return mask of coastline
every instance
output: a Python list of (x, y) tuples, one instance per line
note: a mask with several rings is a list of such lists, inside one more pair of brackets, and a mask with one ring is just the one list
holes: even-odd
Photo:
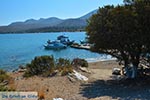
[(89, 63), (91, 63), (104, 61), (116, 61), (118, 59), (111, 57), (113, 56), (107, 55), (104, 54), (104, 57), (98, 58), (94, 59), (96, 58), (90, 58), (84, 59)]
[[(14, 79), (14, 83), (9, 85), (9, 86), (13, 86), (17, 91), (36, 91), (39, 93), (43, 93), (46, 99), (44, 100), (52, 100), (52, 98), (62, 98), (68, 100), (94, 100), (89, 98), (88, 98), (81, 93), (80, 93), (84, 87), (81, 85), (92, 83), (90, 82), (94, 82), (98, 80), (109, 80), (112, 75), (112, 68), (118, 66), (117, 62), (114, 60), (109, 60), (105, 61), (100, 61), (87, 63), (89, 64), (88, 71), (89, 69), (90, 73), (82, 72), (80, 71), (81, 74), (85, 76), (90, 80), (86, 81), (88, 82), (78, 81), (73, 82), (68, 79), (68, 76), (58, 76), (50, 77), (44, 78), (46, 77), (35, 76), (28, 78), (24, 78), (22, 77), (23, 73), (21, 72), (17, 72), (9, 73), (10, 76)], [(108, 99), (101, 99), (104, 100), (110, 100)]]
[[(117, 79), (121, 77), (120, 75), (118, 76), (112, 75), (112, 69), (118, 67), (116, 68), (121, 68), (116, 61), (117, 60), (108, 60), (106, 61), (90, 62), (88, 68), (87, 68), (89, 72), (88, 73), (80, 71), (77, 71), (88, 78), (88, 81), (80, 81), (78, 80), (72, 81), (67, 77), (69, 76), (63, 76), (45, 77), (35, 76), (28, 78), (24, 78), (22, 77), (23, 73), (21, 72), (9, 73), (9, 74), (12, 78), (15, 81), (7, 86), (9, 86), (14, 88), (19, 92), (25, 91), (27, 92), (31, 91), (35, 91), (43, 95), (45, 99), (43, 100), (53, 100), (53, 98), (64, 98), (61, 100), (113, 100), (125, 100), (129, 98), (135, 100), (135, 99), (140, 100), (144, 99), (145, 98), (149, 98), (148, 92), (150, 87), (148, 82), (146, 85), (140, 87), (139, 85), (145, 82), (141, 81), (138, 86), (136, 82), (131, 83), (127, 81), (120, 81)], [(130, 98), (129, 96), (128, 92), (129, 94), (130, 92)], [(123, 89), (124, 91), (121, 90)], [(135, 92), (138, 91), (140, 92)], [(139, 95), (141, 96), (136, 96)]]
[(99, 60), (101, 59), (97, 60), (91, 60), (89, 61), (87, 60), (88, 63), (92, 63), (103, 62), (112, 61), (116, 61), (118, 59), (113, 58), (115, 59), (103, 59)]
[(53, 33), (57, 33), (66, 32), (64, 33), (73, 32), (71, 33), (80, 32), (86, 32), (84, 31), (57, 31), (59, 32), (55, 31), (54, 32), (52, 31), (50, 32), (3, 32), (1, 33), (0, 31), (0, 34), (4, 35), (7, 34), (46, 34)]

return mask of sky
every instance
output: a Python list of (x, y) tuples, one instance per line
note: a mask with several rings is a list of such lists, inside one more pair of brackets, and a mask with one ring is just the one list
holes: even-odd
[(13, 22), (20, 21), (24, 21), (28, 19), (36, 19), (53, 17), (57, 17), (63, 19), (71, 18), (75, 18), (80, 17), (94, 10), (109, 4), (110, 5), (115, 5), (122, 4), (122, 1), (124, 0), (0, 0), (0, 26), (5, 25), (7, 25)]

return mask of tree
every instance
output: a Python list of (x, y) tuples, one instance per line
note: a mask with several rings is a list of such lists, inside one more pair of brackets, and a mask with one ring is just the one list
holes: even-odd
[(93, 44), (91, 50), (96, 52), (109, 54), (115, 57), (120, 61), (124, 62), (125, 69), (127, 73), (126, 73), (129, 78), (134, 78), (138, 76), (138, 71), (137, 71), (139, 64), (141, 56), (150, 52), (150, 32), (149, 28), (150, 24), (150, 1), (146, 0), (125, 0), (125, 5), (119, 6), (121, 5), (115, 6), (117, 7), (110, 6), (106, 6), (102, 8), (99, 8), (99, 11), (88, 20), (88, 26), (86, 27), (87, 33), (88, 38), (90, 43)]

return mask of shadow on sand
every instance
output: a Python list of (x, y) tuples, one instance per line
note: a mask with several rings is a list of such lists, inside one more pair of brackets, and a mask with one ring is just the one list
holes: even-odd
[(104, 96), (109, 96), (113, 99), (118, 99), (119, 97), (119, 100), (140, 100), (138, 99), (145, 100), (150, 100), (150, 76), (149, 78), (134, 80), (120, 80), (122, 81), (110, 80), (105, 81), (103, 80), (98, 80), (94, 82), (86, 84), (82, 84), (81, 93), (83, 96), (84, 97), (88, 98), (88, 99)]

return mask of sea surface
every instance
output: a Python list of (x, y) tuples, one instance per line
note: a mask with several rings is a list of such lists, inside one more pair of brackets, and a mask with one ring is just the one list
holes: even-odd
[(68, 47), (67, 49), (59, 50), (60, 51), (49, 50), (45, 50), (43, 45), (47, 42), (48, 39), (53, 40), (57, 39), (57, 36), (62, 35), (68, 36), (70, 40), (74, 40), (79, 43), (81, 41), (79, 40), (84, 40), (86, 36), (85, 32), (58, 32), (56, 33), (42, 33), (18, 34), (0, 34), (0, 68), (9, 71), (11, 71), (18, 68), (18, 66), (23, 65), (24, 65), (31, 62), (32, 58), (33, 60), (35, 56), (49, 55), (53, 55), (56, 59), (59, 58), (66, 58), (71, 60), (75, 58), (81, 58), (85, 59), (89, 62), (91, 62), (99, 60), (105, 60), (110, 59), (110, 56), (103, 54), (94, 53), (87, 50), (76, 49)]

